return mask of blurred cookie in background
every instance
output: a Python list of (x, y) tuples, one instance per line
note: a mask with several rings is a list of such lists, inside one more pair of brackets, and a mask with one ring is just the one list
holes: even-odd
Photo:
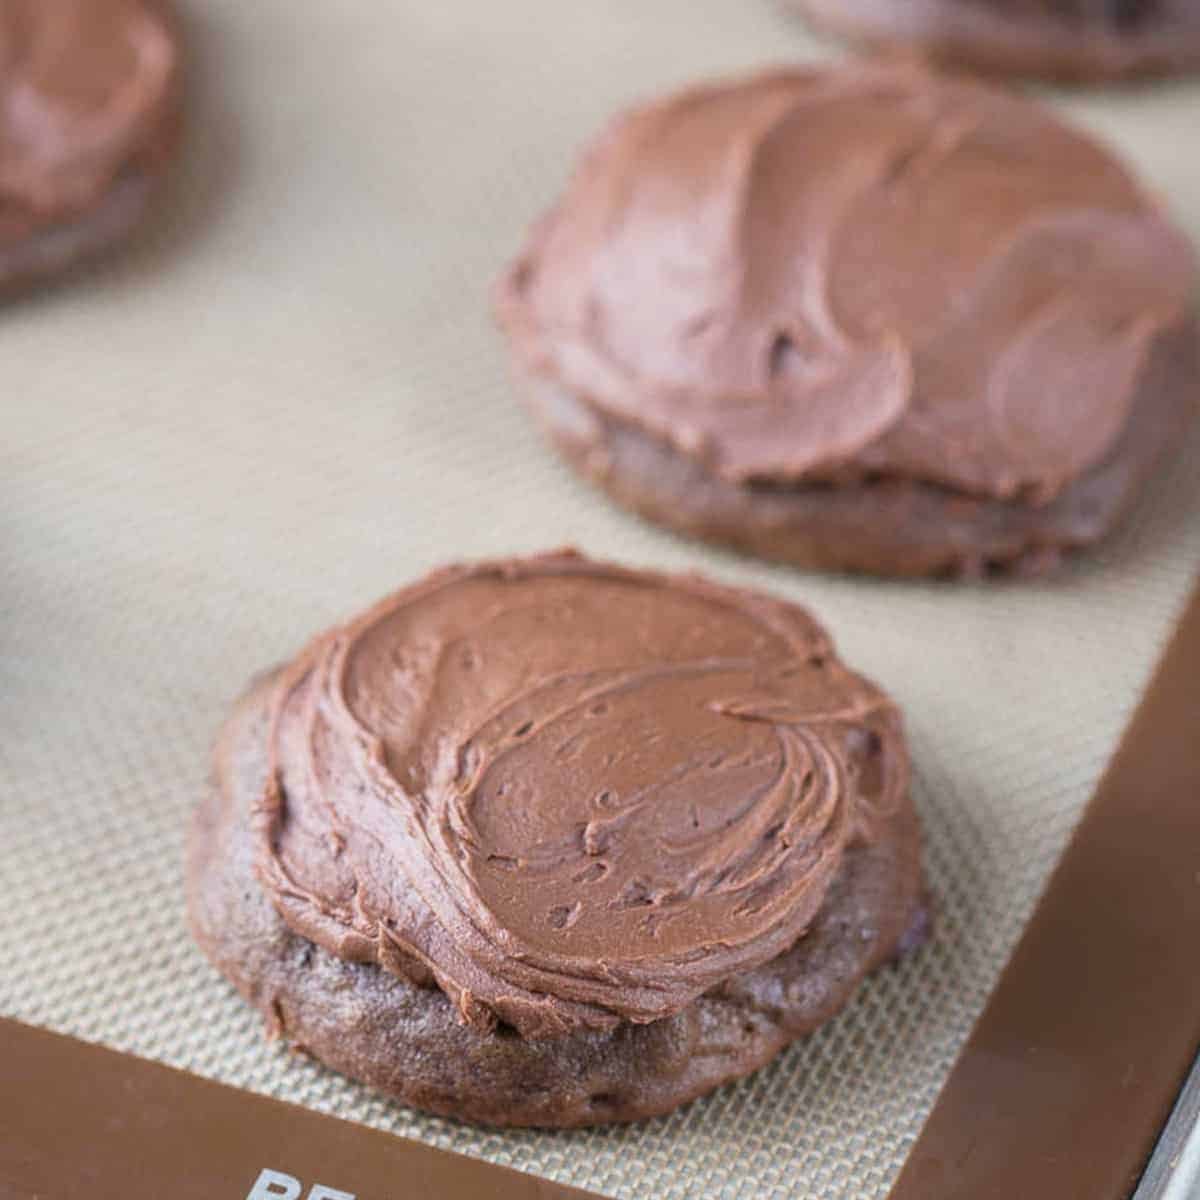
[(1079, 83), (1087, 83), (1188, 72), (1200, 69), (1200, 0), (784, 0), (785, 6), (800, 12), (813, 26), (873, 47), (917, 49), (944, 63), (984, 72)]
[(164, 0), (1, 0), (0, 5), (0, 294), (54, 275), (123, 241), (138, 226), (175, 151), (179, 122), (180, 60), (176, 27)]

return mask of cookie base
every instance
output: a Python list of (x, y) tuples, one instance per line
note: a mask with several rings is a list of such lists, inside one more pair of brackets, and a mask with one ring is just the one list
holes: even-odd
[(978, 577), (990, 574), (1042, 575), (1054, 569), (1067, 552), (1096, 543), (1114, 527), (1160, 456), (1194, 413), (1200, 389), (1200, 335), (1191, 319), (1155, 343), (1131, 420), (1106, 460), (1069, 485), (1053, 502), (1041, 506), (973, 497), (931, 484), (887, 479), (844, 485), (745, 486), (725, 480), (659, 438), (576, 397), (547, 376), (525, 374), (522, 391), (541, 426), (568, 461), (618, 501), (649, 520), (689, 536), (723, 544), (766, 559), (815, 569), (906, 577)]

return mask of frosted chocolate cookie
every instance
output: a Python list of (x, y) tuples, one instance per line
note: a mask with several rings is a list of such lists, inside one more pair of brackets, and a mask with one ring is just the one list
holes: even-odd
[(908, 762), (898, 710), (879, 689), (841, 665), (824, 631), (799, 607), (701, 579), (632, 571), (566, 553), (441, 570), (319, 638), (291, 664), (253, 684), (218, 739), (214, 787), (199, 809), (189, 842), (189, 907), (194, 934), (213, 961), (294, 1045), (412, 1106), (494, 1124), (569, 1126), (658, 1115), (755, 1068), (838, 1011), (865, 976), (921, 941), (925, 928), (918, 830), (908, 791)]
[(164, 0), (4, 0), (0, 5), (0, 294), (59, 272), (124, 240), (141, 221), (175, 149), (178, 120), (179, 66), (176, 33)]
[(805, 566), (905, 575), (1045, 570), (1066, 550), (1094, 542), (1112, 527), (1194, 406), (1198, 378), (1192, 247), (1115, 157), (1036, 103), (976, 82), (940, 76), (916, 65), (866, 64), (773, 73), (695, 88), (621, 115), (586, 153), (563, 198), (540, 222), (497, 290), (498, 317), (509, 338), (523, 394), (551, 438), (578, 468), (636, 511), (678, 530)]

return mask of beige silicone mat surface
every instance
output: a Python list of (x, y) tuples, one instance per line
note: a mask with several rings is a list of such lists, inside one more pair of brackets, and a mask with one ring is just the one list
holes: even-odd
[[(188, 9), (193, 46), (191, 146), (163, 223), (126, 258), (0, 313), (0, 1012), (440, 1145), (620, 1197), (883, 1197), (1136, 702), (1200, 559), (1200, 441), (1194, 433), (1114, 542), (1052, 583), (960, 587), (851, 582), (765, 567), (672, 539), (611, 508), (549, 455), (512, 399), (502, 344), (490, 325), (486, 290), (530, 219), (557, 193), (578, 145), (615, 106), (698, 75), (829, 53), (764, 0), (195, 0)], [(936, 942), (905, 966), (876, 977), (838, 1020), (758, 1074), (670, 1117), (630, 1128), (564, 1133), (482, 1131), (401, 1109), (263, 1039), (259, 1024), (193, 948), (184, 928), (181, 868), (185, 822), (206, 781), (209, 741), (227, 706), (250, 674), (293, 652), (315, 631), (443, 560), (567, 544), (637, 563), (706, 570), (810, 604), (833, 630), (848, 658), (892, 689), (908, 713), (930, 874), (941, 908)], [(1054, 99), (1127, 153), (1200, 237), (1200, 85)]]

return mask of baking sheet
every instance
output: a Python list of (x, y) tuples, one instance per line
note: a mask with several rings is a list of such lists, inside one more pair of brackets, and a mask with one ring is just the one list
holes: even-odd
[(1132, 1200), (1186, 1200), (1200, 1193), (1200, 1060), (1192, 1068)]
[[(839, 580), (758, 565), (674, 539), (613, 508), (556, 462), (516, 406), (486, 290), (534, 215), (557, 194), (579, 145), (617, 106), (704, 74), (832, 54), (764, 0), (607, 0), (603, 3), (357, 0), (192, 0), (192, 141), (162, 221), (131, 255), (0, 313), (0, 1013), (616, 1197), (883, 1197), (1135, 704), (1200, 558), (1200, 437), (1194, 430), (1115, 541), (1053, 582), (959, 587)], [(182, 919), (182, 848), (186, 817), (205, 785), (212, 732), (248, 675), (292, 653), (314, 632), (443, 560), (567, 544), (630, 562), (706, 571), (808, 603), (831, 628), (848, 660), (882, 681), (906, 707), (940, 924), (934, 946), (870, 982), (842, 1017), (760, 1073), (670, 1117), (630, 1128), (561, 1133), (484, 1131), (401, 1109), (263, 1039), (259, 1023), (189, 943)], [(1052, 98), (1131, 157), (1193, 235), (1200, 236), (1200, 87), (1178, 86)]]

